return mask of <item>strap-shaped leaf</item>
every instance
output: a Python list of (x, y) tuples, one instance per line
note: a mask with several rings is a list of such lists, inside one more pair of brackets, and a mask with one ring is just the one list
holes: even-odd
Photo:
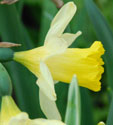
[(81, 115), (80, 116), (81, 112), (81, 108), (80, 99), (80, 94), (77, 80), (76, 76), (73, 76), (73, 78), (69, 88), (68, 97), (67, 109), (65, 119), (65, 123), (68, 125), (80, 125), (80, 123), (81, 117), (80, 119)]
[(112, 99), (110, 108), (107, 120), (107, 124), (105, 125), (113, 125), (113, 93), (112, 95)]

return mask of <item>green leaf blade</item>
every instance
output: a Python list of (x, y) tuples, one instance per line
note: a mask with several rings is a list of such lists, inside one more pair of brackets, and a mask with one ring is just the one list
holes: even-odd
[(65, 123), (69, 125), (80, 125), (81, 120), (80, 116), (81, 118), (81, 109), (80, 94), (78, 84), (76, 77), (77, 76), (74, 76), (71, 83), (69, 88), (68, 99), (67, 109), (65, 119)]
[(106, 125), (113, 125), (113, 96), (112, 94), (112, 99), (110, 107), (108, 116)]

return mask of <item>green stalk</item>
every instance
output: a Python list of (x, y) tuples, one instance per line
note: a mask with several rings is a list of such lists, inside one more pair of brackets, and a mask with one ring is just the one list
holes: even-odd
[(13, 50), (12, 50), (8, 48), (0, 48), (0, 62), (5, 62), (13, 60), (13, 56), (14, 54)]

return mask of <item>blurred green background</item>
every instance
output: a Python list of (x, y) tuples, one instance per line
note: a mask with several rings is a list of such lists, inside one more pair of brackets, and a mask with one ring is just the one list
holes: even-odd
[[(102, 78), (102, 90), (96, 93), (81, 87), (80, 92), (81, 90), (81, 100), (82, 110), (81, 114), (82, 114), (81, 118), (82, 125), (94, 125), (101, 121), (106, 122), (108, 115), (112, 96), (113, 82), (112, 78), (113, 72), (113, 36), (112, 32), (113, 28), (113, 0), (73, 0), (77, 6), (77, 12), (69, 25), (65, 31), (74, 33), (79, 30), (82, 30), (82, 35), (74, 43), (71, 47), (85, 48), (90, 46), (95, 40), (100, 40), (104, 45), (106, 53), (103, 57), (105, 62), (105, 72)], [(42, 45), (43, 45), (44, 40), (49, 27), (52, 20), (58, 10), (52, 0), (20, 0), (16, 4), (10, 5), (0, 5), (0, 41), (4, 41), (17, 43), (21, 43), (23, 45), (17, 48), (13, 48), (15, 51), (26, 50)], [(10, 75), (13, 83), (13, 96), (16, 102), (22, 111), (28, 112), (31, 118), (44, 117), (44, 116), (40, 109), (38, 97), (38, 88), (35, 84), (36, 80), (35, 76), (24, 67), (16, 62), (9, 62), (7, 63), (3, 63)], [(58, 107), (63, 119), (64, 119), (65, 115), (67, 101), (68, 89), (68, 84), (58, 83), (56, 86), (56, 91), (58, 98), (57, 103)], [(69, 0), (64, 0), (64, 3), (71, 1)]]

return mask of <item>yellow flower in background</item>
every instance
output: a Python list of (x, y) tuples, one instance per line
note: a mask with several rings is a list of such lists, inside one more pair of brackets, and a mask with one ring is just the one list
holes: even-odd
[(96, 125), (105, 125), (105, 123), (101, 121), (102, 122), (100, 122)]
[(103, 67), (101, 66), (104, 64), (101, 58), (101, 57), (104, 53), (104, 49), (101, 43), (101, 42), (96, 41), (90, 48), (83, 49), (73, 48), (68, 48), (81, 33), (79, 30), (76, 34), (64, 33), (63, 33), (65, 29), (71, 20), (75, 13), (77, 8), (75, 4), (73, 2), (69, 2), (63, 6), (56, 15), (54, 19), (53, 19), (49, 30), (45, 39), (44, 46), (39, 47), (31, 50), (20, 52), (16, 52), (14, 55), (14, 60), (22, 64), (28, 68), (38, 79), (37, 82), (36, 82), (40, 89), (39, 93), (40, 97), (40, 102), (41, 108), (46, 116), (49, 118), (55, 118), (56, 114), (57, 115), (57, 119), (61, 119), (55, 103), (56, 97), (54, 86), (55, 81), (60, 81), (68, 83), (70, 83), (73, 76), (75, 73), (77, 76), (79, 85), (87, 88), (94, 91), (99, 91), (101, 87), (101, 83), (100, 82), (101, 76), (104, 71)]
[(11, 96), (5, 96), (3, 97), (2, 98), (1, 110), (0, 115), (0, 125), (8, 125), (9, 121), (10, 121), (11, 117), (18, 115), (20, 112), (21, 114), (21, 112), (16, 105)]
[(2, 98), (2, 102), (0, 116), (0, 125), (66, 125), (60, 121), (54, 120), (48, 120), (39, 118), (37, 119), (32, 120), (30, 119), (29, 118), (28, 114), (24, 112), (21, 112), (17, 106), (16, 105), (12, 97), (10, 96), (3, 96)]

